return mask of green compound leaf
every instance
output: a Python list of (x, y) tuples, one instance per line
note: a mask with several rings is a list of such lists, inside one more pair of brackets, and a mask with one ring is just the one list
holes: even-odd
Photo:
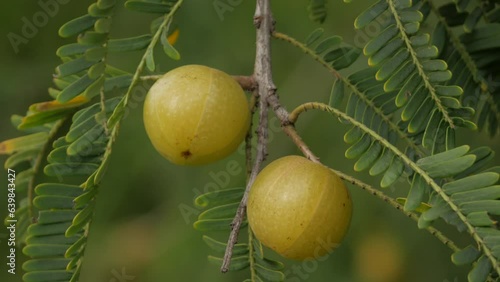
[[(233, 257), (231, 260), (230, 266), (229, 267), (229, 271), (237, 271), (245, 269), (249, 267), (250, 263), (248, 259), (248, 256), (241, 256), (237, 257)], [(208, 256), (208, 260), (212, 263), (219, 266), (222, 265), (223, 259), (218, 257), (210, 256)]]
[(195, 204), (199, 207), (206, 208), (218, 206), (229, 203), (232, 203), (239, 200), (243, 196), (244, 188), (234, 188), (230, 189), (226, 189), (220, 190), (213, 192), (211, 192), (201, 195), (194, 200)]
[(199, 219), (213, 219), (228, 218), (235, 215), (239, 204), (237, 201), (236, 203), (226, 204), (227, 205), (222, 205), (208, 209), (203, 212), (199, 215)]
[(325, 0), (309, 0), (309, 6), (308, 4), (309, 17), (311, 21), (315, 22), (322, 23), (325, 21), (327, 14), (327, 9), (326, 4), (327, 6), (327, 1)]
[(264, 266), (257, 264), (255, 267), (256, 271), (260, 277), (264, 278), (265, 280), (270, 281), (276, 282), (283, 281), (285, 280), (285, 276), (282, 272), (269, 269), (264, 267)]
[(356, 29), (359, 29), (363, 28), (384, 12), (388, 7), (388, 5), (387, 1), (383, 0), (381, 0), (374, 4), (355, 19), (354, 25)]
[(167, 56), (174, 60), (180, 60), (181, 57), (179, 52), (172, 46), (168, 40), (168, 32), (167, 28), (164, 28), (161, 37), (161, 42), (164, 51)]
[(140, 36), (127, 38), (117, 39), (113, 39), (109, 41), (108, 46), (108, 52), (124, 52), (142, 50), (146, 48), (150, 43), (152, 38), (150, 34), (146, 34)]
[(70, 260), (69, 259), (59, 258), (53, 258), (51, 259), (36, 259), (30, 260), (26, 262), (22, 265), (23, 270), (27, 272), (38, 271), (56, 270), (65, 269), (66, 265), (68, 264)]
[(66, 270), (57, 270), (55, 271), (37, 271), (29, 272), (23, 275), (23, 281), (28, 282), (38, 282), (59, 281), (67, 281), (72, 277), (73, 273), (65, 271)]
[(474, 265), (473, 269), (472, 270), (469, 274), (467, 279), (471, 282), (475, 282), (486, 281), (487, 278), (490, 272), (492, 267), (491, 263), (488, 259), (487, 257), (483, 256), (479, 258), (479, 259)]
[(71, 20), (62, 26), (59, 30), (59, 34), (60, 36), (65, 38), (73, 36), (81, 33), (89, 29), (94, 26), (94, 25), (97, 20), (97, 18), (90, 15), (85, 15), (78, 18)]
[(314, 44), (324, 33), (324, 29), (322, 28), (317, 28), (308, 36), (305, 42), (307, 43), (304, 43), (308, 46)]

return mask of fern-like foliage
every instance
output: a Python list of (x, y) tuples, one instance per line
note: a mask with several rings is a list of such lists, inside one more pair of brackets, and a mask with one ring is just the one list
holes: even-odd
[[(60, 28), (59, 33), (63, 38), (78, 35), (77, 42), (62, 46), (56, 52), (63, 62), (57, 67), (54, 81), (55, 87), (48, 90), (54, 100), (32, 105), (25, 117), (13, 117), (13, 124), (20, 129), (35, 133), (0, 143), (0, 153), (11, 154), (5, 165), (8, 169), (27, 161), (32, 167), (17, 176), (18, 196), (25, 196), (15, 214), (19, 219), (18, 238), (26, 242), (23, 252), (31, 258), (22, 266), (26, 273), (23, 277), (24, 281), (78, 281), (100, 183), (105, 172), (121, 120), (125, 114), (131, 90), (141, 81), (140, 74), (146, 66), (152, 72), (155, 68), (153, 48), (160, 41), (166, 54), (173, 59), (179, 59), (180, 55), (172, 45), (178, 35), (178, 30), (169, 35), (169, 29), (173, 16), (183, 1), (127, 1), (124, 6), (131, 10), (161, 15), (151, 23), (151, 33), (128, 38), (111, 39), (109, 33), (116, 0), (99, 0), (88, 7), (88, 14), (69, 21)], [(107, 61), (107, 53), (141, 50), (147, 49), (134, 75), (110, 66)], [(41, 183), (35, 189), (33, 179), (46, 155), (48, 163), (43, 170), (46, 175), (59, 178), (57, 183)], [(70, 119), (71, 126), (64, 136), (53, 142), (52, 150), (47, 155), (46, 150), (64, 121)], [(116, 91), (127, 89), (126, 94), (110, 98)], [(22, 233), (30, 222), (31, 217), (34, 222)], [(85, 181), (75, 183), (75, 177)], [(92, 106), (85, 105), (95, 100)]]
[[(429, 43), (431, 36), (419, 31), (420, 23), (426, 19), (431, 9), (428, 3), (417, 1), (387, 1), (378, 2), (360, 15), (355, 22), (356, 28), (363, 28), (382, 15), (390, 17), (381, 30), (364, 48), (364, 53), (369, 59), (369, 64), (376, 68), (375, 79), (383, 82), (386, 100), (390, 101), (395, 96), (394, 104), (401, 109), (401, 122), (407, 124), (407, 131), (426, 148), (431, 149), (432, 156), (421, 158), (417, 161), (412, 160), (408, 152), (404, 153), (395, 147), (396, 142), (365, 125), (364, 115), (357, 115), (358, 107), (347, 107), (346, 112), (347, 119), (363, 132), (363, 137), (355, 138), (356, 143), (347, 150), (346, 155), (352, 151), (356, 157), (376, 160), (371, 170), (379, 165), (384, 174), (384, 178), (397, 179), (403, 172), (403, 165), (408, 166), (411, 187), (405, 203), (405, 210), (411, 211), (417, 208), (430, 197), (433, 207), (423, 214), (419, 222), (419, 227), (425, 227), (440, 216), (462, 230), (467, 230), (475, 240), (480, 250), (476, 256), (471, 256), (467, 262), (477, 262), (469, 275), (469, 281), (485, 281), (491, 270), (498, 275), (500, 271), (498, 254), (494, 251), (497, 246), (491, 243), (491, 236), (498, 236), (495, 222), (489, 216), (499, 214), (498, 188), (498, 172), (479, 173), (492, 153), (488, 148), (480, 148), (469, 152), (469, 147), (465, 146), (454, 148), (454, 132), (457, 125), (474, 129), (475, 125), (467, 119), (475, 112), (472, 108), (462, 106), (459, 98), (463, 92), (461, 88), (467, 85), (459, 76), (452, 81), (447, 61), (436, 59), (446, 37), (441, 34), (434, 34), (433, 44)], [(469, 176), (486, 184), (461, 186), (456, 190), (449, 190), (447, 185), (459, 184), (467, 181)], [(380, 149), (372, 149), (374, 141), (381, 144), (387, 152), (394, 155), (386, 160), (378, 156)], [(363, 75), (360, 82), (373, 80), (369, 87), (376, 87), (374, 80)], [(452, 61), (452, 67), (458, 70), (456, 63)]]
[[(398, 144), (405, 149), (406, 155), (415, 156), (422, 156), (424, 153), (420, 147), (413, 141), (412, 136), (406, 132), (406, 126), (400, 122), (396, 124), (393, 117), (398, 108), (395, 103), (397, 91), (386, 93), (383, 88), (383, 84), (379, 82), (375, 79), (375, 71), (371, 69), (367, 69), (362, 71), (354, 73), (348, 77), (347, 82), (350, 87), (350, 95), (345, 108), (345, 112), (350, 116), (361, 122), (387, 140), (392, 144)], [(345, 156), (350, 159), (358, 159), (354, 167), (356, 171), (368, 170), (371, 175), (382, 175), (380, 186), (384, 188), (393, 184), (404, 173), (404, 164), (389, 150), (384, 148), (377, 142), (372, 141), (370, 136), (354, 125), (344, 136), (344, 141), (352, 146), (345, 152)], [(332, 91), (330, 100), (330, 104), (336, 108), (340, 108), (341, 97), (339, 97), (339, 91)], [(336, 82), (333, 87), (336, 88), (342, 82)]]
[[(463, 98), (465, 105), (477, 108), (477, 123), (480, 128), (488, 128), (489, 133), (493, 136), (500, 130), (500, 98), (498, 77), (500, 73), (498, 66), (500, 58), (498, 54), (500, 47), (498, 43), (500, 24), (500, 7), (492, 1), (484, 1), (478, 5), (471, 5), (473, 1), (462, 1), (458, 3), (449, 3), (437, 8), (429, 0), (429, 4), (439, 20), (434, 33), (435, 42), (442, 51), (440, 56), (448, 62), (450, 69), (454, 69), (454, 79), (460, 85), (464, 85), (465, 94)], [(462, 29), (452, 29), (461, 25)]]
[[(13, 220), (12, 215), (17, 220), (16, 227), (16, 244), (21, 245), (26, 244), (26, 231), (34, 216), (35, 211), (32, 205), (33, 193), (33, 188), (36, 174), (42, 169), (42, 162), (50, 140), (55, 136), (62, 123), (60, 122), (53, 122), (44, 125), (31, 128), (27, 130), (30, 134), (20, 137), (4, 141), (0, 143), (0, 154), (10, 154), (4, 165), (5, 169), (11, 170), (15, 172), (15, 182), (8, 188), (14, 188), (17, 197), (22, 199), (18, 204), (15, 211), (6, 218), (5, 224), (8, 225), (8, 220)], [(15, 127), (19, 126), (22, 121), (22, 117), (18, 116), (14, 116), (11, 121)]]
[(322, 23), (325, 21), (327, 14), (327, 0), (309, 0), (308, 11), (310, 20), (315, 22)]
[[(81, 110), (74, 114), (69, 132), (65, 136), (58, 139), (53, 143), (53, 149), (47, 157), (48, 163), (44, 169), (45, 175), (57, 177), (63, 180), (62, 183), (42, 183), (35, 188), (36, 196), (32, 202), (39, 212), (37, 222), (29, 227), (27, 245), (22, 251), (32, 259), (22, 265), (26, 272), (24, 281), (45, 281), (49, 278), (51, 279), (77, 281), (81, 267), (81, 260), (84, 254), (86, 245), (88, 228), (93, 215), (97, 192), (97, 187), (103, 172), (102, 166), (110, 137), (105, 131), (103, 124), (98, 118), (101, 113), (101, 104), (97, 103)], [(82, 184), (78, 185), (64, 181), (67, 176), (81, 176), (88, 179)], [(109, 114), (119, 102), (119, 98), (113, 98), (104, 102)]]
[[(404, 202), (404, 208), (407, 212), (419, 209), (424, 201), (430, 197), (431, 208), (423, 213), (419, 220), (419, 228), (426, 228), (436, 219), (440, 217), (457, 226), (459, 230), (466, 230), (478, 246), (474, 254), (474, 247), (469, 246), (456, 252), (452, 258), (453, 262), (460, 264), (474, 263), (474, 267), (469, 274), (469, 281), (477, 282), (484, 281), (490, 276), (498, 276), (500, 271), (498, 247), (500, 232), (497, 228), (497, 223), (492, 217), (500, 215), (500, 185), (497, 185), (500, 176), (498, 167), (485, 169), (486, 164), (492, 157), (492, 151), (485, 147), (472, 150), (466, 145), (414, 161), (390, 142), (369, 127), (344, 112), (321, 103), (308, 103), (299, 107), (296, 111), (303, 111), (309, 109), (320, 109), (330, 113), (351, 124), (369, 137), (369, 143), (378, 143), (391, 157), (386, 159), (384, 154), (377, 157), (373, 167), (381, 166), (385, 177), (397, 180), (403, 172), (405, 166), (411, 171), (409, 176), (411, 187), (408, 195)], [(360, 159), (370, 154), (367, 147), (360, 153)]]
[[(381, 32), (368, 42), (364, 48), (364, 54), (369, 57), (369, 64), (377, 68), (376, 79), (384, 82), (384, 88), (386, 92), (397, 91), (395, 102), (397, 106), (404, 108), (400, 119), (407, 124), (409, 134), (421, 135), (422, 145), (427, 148), (433, 148), (434, 152), (442, 151), (446, 147), (434, 142), (443, 143), (444, 138), (433, 138), (437, 136), (453, 135), (457, 126), (467, 127), (472, 129), (476, 128), (475, 124), (468, 120), (463, 113), (466, 109), (462, 106), (460, 100), (456, 98), (462, 95), (463, 91), (461, 87), (447, 83), (453, 75), (444, 61), (436, 59), (439, 53), (439, 49), (430, 43), (430, 35), (420, 32), (420, 25), (428, 11), (427, 6), (416, 0), (413, 6), (411, 1), (379, 1), (360, 15), (355, 22), (355, 26), (359, 29), (366, 26), (382, 15), (390, 18)], [(434, 132), (436, 127), (439, 132)]]
[(348, 67), (354, 63), (359, 57), (361, 53), (360, 49), (348, 44), (344, 43), (342, 37), (335, 35), (322, 38), (324, 34), (324, 30), (322, 28), (318, 28), (310, 34), (306, 40), (305, 45), (309, 47), (316, 43), (320, 40), (314, 50), (308, 52), (315, 57), (314, 58), (327, 66), (333, 71), (336, 76), (338, 76), (335, 70), (340, 70)]
[[(234, 188), (211, 192), (198, 196), (195, 200), (195, 204), (203, 210), (194, 224), (194, 228), (203, 232), (230, 231), (230, 227), (239, 204), (244, 193), (244, 188)], [(276, 282), (285, 280), (285, 276), (281, 271), (285, 266), (280, 262), (269, 259), (264, 256), (263, 247), (259, 240), (255, 238), (250, 228), (248, 228), (248, 243), (237, 243), (233, 250), (233, 255), (230, 266), (230, 271), (237, 271), (246, 269), (250, 269), (250, 278), (244, 281), (252, 282), (269, 281)], [(208, 256), (209, 261), (219, 266), (222, 264), (224, 254), (228, 245), (204, 234), (203, 240), (217, 256)], [(242, 225), (242, 227), (248, 226), (246, 220)]]
[[(431, 41), (431, 35), (419, 31), (420, 23), (426, 19), (432, 7), (421, 1), (388, 1), (378, 2), (358, 17), (355, 24), (357, 28), (362, 28), (376, 20), (383, 30), (369, 42), (363, 50), (372, 68), (356, 72), (346, 78), (325, 62), (309, 44), (304, 44), (276, 32), (275, 37), (292, 43), (326, 67), (337, 79), (333, 86), (329, 106), (321, 103), (306, 103), (291, 113), (295, 121), (296, 114), (308, 109), (317, 108), (331, 113), (352, 126), (343, 138), (352, 146), (346, 152), (347, 157), (357, 159), (355, 170), (369, 169), (372, 175), (383, 174), (381, 186), (385, 187), (392, 184), (406, 172), (411, 188), (403, 204), (406, 211), (416, 210), (425, 202), (431, 203), (431, 209), (423, 213), (419, 221), (419, 228), (428, 227), (436, 218), (442, 218), (460, 230), (466, 230), (478, 246), (467, 246), (453, 255), (452, 260), (457, 264), (473, 263), (474, 267), (469, 274), (469, 281), (485, 281), (488, 277), (496, 277), (500, 272), (498, 246), (499, 233), (494, 219), (500, 212), (498, 168), (486, 168), (487, 162), (493, 157), (493, 152), (485, 147), (472, 150), (467, 146), (455, 147), (455, 132), (457, 125), (474, 129), (475, 125), (469, 119), (475, 110), (461, 106), (462, 86), (460, 78), (452, 81), (447, 61), (437, 59), (440, 50)], [(417, 148), (398, 140), (398, 135), (408, 137), (409, 143), (417, 144)], [(346, 104), (342, 102), (346, 92), (350, 95)], [(377, 20), (381, 16), (389, 20)], [(460, 68), (452, 64), (454, 70)]]
[[(328, 70), (334, 76), (335, 80), (332, 87), (329, 104), (335, 108), (344, 108), (348, 115), (355, 118), (393, 144), (398, 144), (405, 150), (407, 155), (423, 157), (426, 153), (418, 144), (418, 140), (414, 140), (413, 135), (408, 133), (406, 125), (395, 118), (395, 113), (398, 109), (395, 103), (397, 92), (385, 93), (383, 83), (375, 79), (376, 70), (369, 68), (355, 73), (347, 77), (340, 72), (335, 63), (327, 60), (329, 58), (324, 46), (334, 48), (340, 44), (341, 40), (340, 36), (333, 36), (319, 41), (320, 28), (310, 34), (305, 44), (276, 32), (275, 37), (290, 42), (311, 56)], [(379, 175), (385, 172), (381, 181), (381, 187), (387, 187), (394, 183), (403, 172), (403, 164), (395, 158), (393, 154), (375, 142), (370, 142), (369, 136), (353, 125), (344, 136), (344, 141), (352, 145), (346, 153), (346, 157), (352, 159), (358, 159), (354, 167), (356, 171), (369, 170), (371, 175)], [(345, 56), (351, 64), (359, 57)], [(359, 51), (351, 51), (359, 55)], [(348, 55), (349, 52), (342, 52)], [(440, 144), (438, 141), (433, 144)], [(391, 163), (392, 159), (396, 162)], [(347, 47), (357, 50), (353, 47)]]

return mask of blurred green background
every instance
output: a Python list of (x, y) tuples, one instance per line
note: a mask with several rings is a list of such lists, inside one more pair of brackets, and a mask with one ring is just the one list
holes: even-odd
[[(158, 155), (147, 139), (142, 121), (142, 96), (134, 101), (132, 113), (123, 121), (120, 135), (115, 145), (111, 164), (101, 188), (83, 271), (82, 281), (102, 282), (113, 281), (155, 282), (164, 281), (241, 281), (248, 277), (247, 271), (221, 275), (217, 266), (207, 263), (208, 249), (201, 240), (202, 234), (192, 228), (196, 215), (182, 212), (187, 207), (194, 208), (193, 198), (208, 185), (216, 181), (210, 176), (225, 171), (228, 162), (236, 161), (240, 167), (244, 167), (244, 156), (237, 152), (225, 160), (204, 167), (176, 167)], [(349, 186), (354, 201), (354, 214), (350, 230), (344, 242), (327, 260), (316, 265), (287, 260), (290, 281), (357, 281), (362, 282), (431, 281), (466, 281), (467, 267), (456, 267), (450, 261), (450, 251), (427, 232), (418, 229), (415, 223), (383, 202), (356, 187)], [(59, 46), (75, 40), (58, 38), (57, 30), (65, 22), (83, 14), (91, 1), (71, 1), (67, 4), (58, 5), (58, 11), (25, 43), (20, 44), (17, 54), (6, 36), (11, 32), (21, 36), (25, 18), (32, 21), (37, 12), (43, 11), (38, 1), (19, 0), (5, 2), (0, 13), (0, 33), (3, 37), (0, 47), (0, 80), (2, 87), (0, 98), (0, 141), (21, 135), (10, 124), (9, 119), (12, 114), (24, 114), (30, 104), (50, 99), (46, 90), (50, 85), (54, 69), (60, 62), (54, 52)], [(181, 61), (171, 62), (158, 48), (156, 56), (160, 71), (165, 72), (177, 66), (196, 63), (218, 68), (230, 74), (250, 74), (253, 68), (255, 49), (255, 31), (252, 23), (255, 1), (210, 0), (206, 1), (186, 1), (175, 21), (180, 30), (180, 37), (176, 45), (182, 56)], [(286, 43), (273, 41), (273, 72), (281, 99), (289, 110), (307, 100), (327, 102), (333, 78), (321, 66)], [(344, 158), (345, 145), (342, 137), (346, 128), (328, 114), (309, 112), (296, 127), (305, 140), (326, 165), (352, 174), (353, 161)], [(280, 0), (272, 3), (278, 30), (302, 40), (318, 25), (309, 21), (306, 9), (308, 1), (290, 1)], [(353, 27), (354, 17), (373, 1), (357, 1), (348, 5), (335, 1), (329, 1), (327, 21), (322, 25), (327, 35), (338, 34), (351, 43), (356, 33)], [(148, 33), (151, 16), (139, 14), (119, 8), (114, 19), (112, 37), (117, 38)], [(281, 156), (300, 153), (280, 130), (276, 120), (272, 118), (268, 162)], [(21, 264), (25, 259), (18, 250), (17, 275), (10, 275), (5, 271), (7, 250), (5, 239), (6, 229), (0, 230), (0, 281), (21, 282)], [(496, 150), (500, 149), (498, 138), (492, 139), (485, 134), (468, 134), (461, 132), (458, 141), (472, 146), (487, 145)], [(133, 72), (142, 53), (112, 55), (110, 63)], [(437, 226), (442, 227), (461, 246), (469, 242), (468, 237), (438, 221)], [(408, 189), (406, 181), (399, 181), (386, 192), (394, 196), (403, 195)], [(226, 188), (244, 185), (245, 175), (243, 168), (240, 174), (231, 178)], [(214, 4), (240, 3), (219, 15)], [(6, 189), (1, 189), (0, 218), (5, 218)], [(381, 180), (359, 172), (356, 177), (375, 185)], [(1, 175), (2, 187), (7, 187), (5, 170)], [(224, 241), (227, 233), (213, 235)], [(0, 163), (5, 162), (6, 156), (0, 156)]]

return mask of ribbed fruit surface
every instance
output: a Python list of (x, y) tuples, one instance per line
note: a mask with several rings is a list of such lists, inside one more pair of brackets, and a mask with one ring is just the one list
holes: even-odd
[(167, 73), (156, 82), (150, 90), (145, 101), (143, 119), (148, 136), (154, 146), (162, 155), (173, 163), (181, 165), (200, 165), (220, 160), (233, 152), (243, 140), (249, 126), (249, 113), (248, 102), (241, 87), (232, 77), (221, 71), (204, 66), (196, 65), (187, 65), (175, 69)]
[(352, 203), (347, 189), (343, 182), (334, 172), (320, 164), (314, 163), (305, 158), (297, 156), (287, 156), (274, 161), (262, 170), (257, 177), (250, 191), (247, 209), (248, 221), (257, 238), (265, 245), (285, 257), (299, 260), (319, 258), (330, 252), (338, 246), (348, 229), (352, 211)]

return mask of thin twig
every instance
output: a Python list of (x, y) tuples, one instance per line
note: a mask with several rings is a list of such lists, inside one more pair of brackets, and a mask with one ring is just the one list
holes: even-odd
[(251, 281), (259, 281), (258, 278), (255, 268), (256, 260), (254, 256), (255, 249), (254, 248), (253, 240), (257, 240), (256, 239), (251, 228), (248, 228), (248, 235), (249, 247), (248, 245), (249, 253), (250, 269), (250, 273)]
[(63, 118), (55, 123), (51, 129), (48, 134), (48, 139), (38, 154), (34, 162), (33, 169), (34, 174), (29, 181), (28, 186), (27, 192), (28, 196), (28, 207), (29, 205), (28, 214), (32, 223), (36, 223), (37, 219), (35, 216), (35, 212), (33, 203), (34, 197), (34, 188), (36, 180), (36, 176), (39, 172), (44, 159), (51, 146), (52, 145), (50, 141), (54, 138), (61, 128), (66, 120), (66, 118)]
[(240, 229), (245, 217), (249, 191), (254, 182), (262, 164), (267, 154), (266, 150), (267, 142), (267, 137), (268, 115), (267, 106), (263, 106), (263, 104), (267, 104), (264, 99), (260, 98), (259, 103), (260, 112), (259, 119), (259, 124), (257, 132), (258, 136), (257, 152), (253, 167), (247, 182), (246, 189), (238, 208), (235, 216), (231, 224), (231, 231), (225, 253), (222, 266), (221, 267), (221, 272), (225, 273), (228, 271), (232, 256), (234, 246), (237, 242)]
[(247, 134), (245, 138), (245, 152), (246, 160), (247, 178), (247, 182), (250, 177), (252, 170), (252, 149), (253, 127), (253, 117), (257, 108), (258, 100), (258, 94), (254, 91), (253, 91), (250, 102), (250, 123), (249, 128)]
[(302, 139), (298, 134), (293, 125), (293, 122), (289, 119), (289, 115), (288, 111), (281, 106), (279, 100), (276, 96), (272, 96), (268, 98), (268, 102), (278, 118), (281, 121), (282, 129), (292, 140), (299, 148), (308, 159), (314, 162), (319, 163), (319, 159), (309, 148), (302, 140)]
[(105, 94), (104, 87), (101, 87), (100, 94), (100, 106), (101, 108), (100, 117), (102, 121), (102, 125), (104, 129), (106, 136), (109, 136), (110, 133), (107, 125), (105, 99), (106, 99)]
[(155, 81), (161, 78), (164, 75), (145, 75), (140, 77), (141, 81)]
[[(252, 171), (252, 147), (253, 129), (253, 125), (252, 121), (259, 102), (258, 92), (255, 89), (252, 93), (250, 104), (250, 108), (251, 120), (250, 124), (245, 141), (246, 168), (247, 170), (247, 182), (250, 179)], [(252, 242), (254, 239), (253, 234), (251, 228), (248, 228), (249, 252), (250, 267), (250, 271), (252, 282), (256, 275), (254, 266), (253, 266), (255, 262), (255, 258), (253, 257), (254, 249)]]
[(271, 34), (274, 28), (274, 22), (271, 13), (269, 0), (258, 0), (256, 4), (256, 9), (254, 17), (254, 24), (256, 28), (256, 56), (253, 76), (257, 85), (257, 93), (259, 97), (259, 125), (257, 131), (258, 136), (257, 153), (251, 173), (247, 183), (245, 191), (235, 216), (231, 225), (232, 229), (229, 238), (221, 269), (223, 273), (228, 271), (232, 256), (233, 248), (237, 241), (240, 229), (245, 216), (249, 191), (259, 171), (261, 166), (267, 155), (268, 121), (268, 113), (269, 105), (267, 101), (268, 97), (275, 95), (276, 89), (272, 78), (271, 65), (271, 53), (270, 46)]

